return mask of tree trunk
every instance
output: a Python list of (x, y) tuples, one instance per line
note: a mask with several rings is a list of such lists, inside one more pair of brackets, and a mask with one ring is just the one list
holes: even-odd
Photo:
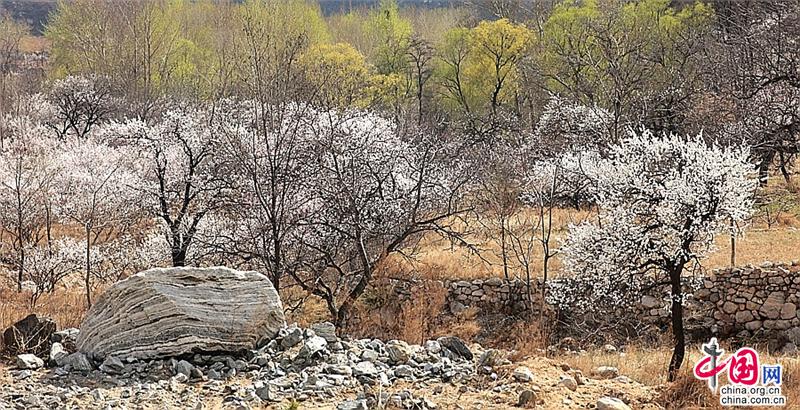
[(730, 236), (731, 249), (730, 260), (730, 266), (733, 267), (735, 266), (736, 250), (736, 238), (735, 223), (733, 219), (731, 219), (730, 224), (731, 231)]
[(86, 258), (85, 265), (85, 276), (84, 280), (87, 303), (88, 308), (91, 308), (92, 304), (91, 293), (90, 273), (91, 265), (90, 252), (91, 248), (90, 235), (91, 230), (88, 227), (86, 230), (86, 250), (85, 254)]
[(501, 250), (503, 266), (503, 271), (506, 282), (510, 280), (508, 266), (508, 259), (506, 245), (506, 228), (505, 217), (501, 217)]
[(671, 287), (671, 297), (672, 301), (671, 308), (671, 312), (672, 330), (675, 344), (672, 357), (669, 364), (668, 373), (668, 381), (675, 381), (677, 377), (677, 373), (681, 366), (685, 355), (685, 336), (683, 322), (682, 290), (681, 285), (681, 274), (684, 266), (681, 264), (678, 266), (674, 267), (670, 273)]
[(758, 169), (759, 185), (763, 187), (767, 185), (769, 176), (769, 167), (774, 159), (775, 153), (771, 152), (761, 156), (761, 161), (759, 162)]
[(173, 246), (171, 254), (172, 259), (173, 267), (181, 267), (185, 266), (185, 263), (187, 252), (186, 248), (182, 246)]
[(788, 171), (787, 166), (787, 162), (788, 162), (783, 153), (784, 152), (780, 152), (779, 154), (780, 166), (779, 168), (784, 179), (787, 185), (791, 183), (791, 177)]

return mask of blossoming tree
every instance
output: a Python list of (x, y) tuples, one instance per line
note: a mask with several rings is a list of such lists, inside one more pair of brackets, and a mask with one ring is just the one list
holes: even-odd
[(325, 112), (318, 115), (318, 120), (309, 124), (313, 126), (315, 159), (310, 181), (309, 200), (297, 239), (307, 250), (303, 269), (290, 273), (303, 289), (323, 299), (337, 326), (342, 325), (354, 303), (363, 293), (382, 261), (389, 255), (412, 250), (424, 232), (437, 232), (451, 238), (457, 235), (453, 227), (456, 217), (465, 212), (460, 199), (467, 176), (453, 163), (449, 146), (441, 141), (434, 143), (433, 137), (412, 133), (404, 136), (399, 133), (396, 124), (371, 113), (359, 112)]
[(563, 248), (565, 265), (577, 276), (590, 279), (593, 298), (622, 303), (630, 300), (617, 292), (624, 283), (634, 292), (650, 277), (667, 277), (671, 290), (671, 319), (675, 345), (669, 368), (669, 379), (674, 380), (684, 358), (685, 344), (683, 321), (681, 277), (686, 270), (695, 264), (712, 249), (715, 234), (729, 228), (730, 220), (743, 221), (750, 215), (757, 181), (754, 176), (755, 169), (748, 161), (749, 149), (706, 145), (701, 136), (686, 139), (676, 135), (657, 135), (644, 131), (635, 133), (612, 148), (607, 158), (599, 159), (588, 175), (594, 182), (594, 196), (599, 208), (598, 223), (585, 223), (571, 226)]

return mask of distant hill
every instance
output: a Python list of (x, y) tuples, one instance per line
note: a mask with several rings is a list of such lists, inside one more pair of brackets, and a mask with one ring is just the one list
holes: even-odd
[[(28, 23), (32, 28), (33, 33), (37, 35), (42, 33), (49, 14), (56, 6), (56, 0), (0, 0), (0, 9), (8, 13), (16, 19)], [(355, 9), (377, 5), (380, 0), (318, 0), (323, 12), (327, 15), (347, 11), (351, 8)], [(450, 7), (462, 4), (464, 0), (397, 0), (401, 7), (424, 7), (429, 8)]]
[(39, 35), (42, 33), (49, 14), (56, 6), (56, 0), (0, 0), (0, 10), (7, 13), (17, 20), (25, 22), (32, 27), (33, 34)]

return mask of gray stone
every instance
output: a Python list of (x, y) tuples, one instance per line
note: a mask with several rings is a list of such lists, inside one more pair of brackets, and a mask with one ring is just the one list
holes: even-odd
[(445, 336), (447, 337), (442, 337), (437, 340), (441, 347), (449, 351), (452, 355), (468, 360), (473, 360), (473, 355), (469, 349), (463, 341), (457, 337), (453, 336)]
[(781, 319), (792, 319), (796, 317), (797, 307), (794, 303), (785, 303), (781, 308), (780, 315)]
[(368, 410), (367, 401), (359, 398), (358, 400), (351, 400), (345, 401), (336, 406), (336, 410)]
[(397, 377), (410, 378), (414, 376), (414, 372), (412, 367), (408, 365), (400, 365), (400, 366), (395, 367), (394, 372)]
[(782, 292), (771, 292), (759, 310), (760, 316), (770, 319), (778, 319), (781, 315), (781, 311), (783, 307), (784, 303), (784, 296)]
[(754, 318), (751, 312), (747, 310), (743, 310), (736, 313), (735, 318), (736, 322), (741, 323), (746, 323), (752, 321)]
[(611, 344), (605, 344), (603, 347), (603, 352), (607, 354), (612, 354), (617, 352), (617, 347)]
[(780, 351), (785, 355), (797, 355), (798, 353), (798, 349), (797, 345), (791, 342), (787, 342)]
[(499, 350), (493, 349), (488, 349), (482, 353), (480, 357), (478, 362), (479, 366), (483, 366), (494, 367), (500, 364), (503, 358), (502, 354)]
[(51, 336), (51, 341), (62, 343), (62, 345), (66, 345), (70, 343), (75, 343), (79, 334), (79, 329), (75, 328), (68, 328), (60, 331), (54, 332)]
[(194, 366), (190, 363), (184, 360), (181, 360), (176, 363), (174, 367), (174, 373), (179, 374), (186, 375), (187, 379), (191, 377)]
[(152, 359), (208, 351), (236, 351), (253, 349), (274, 337), (285, 324), (282, 306), (277, 293), (268, 278), (260, 273), (238, 271), (226, 268), (203, 268), (178, 267), (165, 269), (158, 268), (141, 272), (111, 286), (97, 301), (88, 312), (82, 324), (77, 343), (78, 350), (98, 359), (110, 356)]
[(793, 327), (784, 331), (784, 335), (786, 336), (789, 341), (797, 345), (800, 344), (800, 327)]
[(69, 353), (64, 349), (63, 345), (59, 342), (53, 342), (50, 349), (49, 358), (51, 365), (58, 365), (58, 361), (66, 357)]
[(16, 359), (16, 364), (17, 368), (22, 369), (28, 369), (33, 370), (38, 369), (44, 367), (44, 361), (33, 354), (19, 354)]
[(438, 354), (440, 353), (442, 349), (441, 345), (437, 341), (433, 340), (429, 340), (425, 342), (424, 347), (426, 351), (430, 354)]
[(652, 296), (648, 295), (644, 295), (641, 299), (641, 303), (644, 308), (648, 309), (652, 309), (660, 307), (661, 303), (659, 300)]
[(631, 410), (631, 408), (619, 399), (611, 397), (601, 397), (596, 403), (596, 410)]
[(611, 379), (619, 376), (619, 371), (617, 368), (609, 366), (601, 366), (596, 368), (592, 370), (592, 375), (601, 379)]
[(562, 386), (572, 391), (576, 391), (578, 386), (577, 382), (576, 381), (572, 376), (566, 375), (562, 375), (558, 385)]
[(102, 371), (109, 374), (121, 374), (124, 369), (124, 365), (121, 360), (113, 356), (108, 356), (104, 361), (99, 368)]
[(304, 358), (309, 358), (325, 350), (327, 343), (326, 339), (319, 336), (313, 336), (304, 340), (303, 345), (298, 355), (299, 357)]
[(734, 314), (738, 309), (738, 305), (735, 303), (728, 301), (723, 304), (722, 309), (726, 314)]
[(750, 331), (755, 331), (761, 328), (762, 324), (762, 322), (757, 320), (756, 321), (752, 321), (745, 324), (745, 328)]
[(51, 336), (56, 330), (56, 325), (54, 321), (45, 317), (40, 317), (35, 314), (31, 314), (4, 330), (2, 336), (3, 346), (6, 352), (10, 354), (23, 354), (28, 353), (45, 355), (49, 352)]
[(311, 328), (317, 336), (323, 337), (328, 343), (334, 343), (338, 341), (338, 337), (336, 335), (336, 329), (334, 325), (330, 322), (324, 322), (320, 323), (316, 323), (311, 326)]
[(90, 372), (94, 368), (92, 364), (83, 352), (77, 352), (64, 357), (58, 365), (69, 368), (72, 371), (81, 372), (85, 373)]
[(260, 399), (264, 401), (276, 401), (277, 397), (273, 394), (271, 390), (271, 386), (269, 383), (265, 383), (261, 381), (256, 381), (253, 385), (256, 396)]
[(521, 366), (516, 368), (512, 374), (515, 380), (519, 382), (527, 383), (533, 381), (534, 376), (531, 370), (525, 366)]
[(352, 367), (353, 375), (357, 377), (360, 376), (373, 376), (378, 375), (379, 371), (375, 365), (371, 362), (367, 361), (363, 361), (358, 363)]
[(413, 353), (410, 347), (406, 342), (398, 340), (393, 340), (386, 343), (386, 350), (389, 357), (392, 362), (396, 364), (404, 364), (408, 362), (410, 358)]
[(528, 389), (521, 391), (518, 397), (517, 404), (518, 407), (527, 407), (531, 405), (535, 405), (536, 401), (536, 393), (531, 390)]
[(303, 338), (302, 329), (295, 326), (286, 329), (287, 334), (282, 338), (280, 344), (281, 348), (286, 349), (292, 348), (301, 342)]

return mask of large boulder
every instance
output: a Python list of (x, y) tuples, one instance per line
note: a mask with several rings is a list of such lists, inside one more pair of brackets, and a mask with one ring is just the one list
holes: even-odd
[(51, 336), (56, 330), (56, 323), (51, 319), (31, 314), (8, 328), (3, 333), (3, 344), (6, 352), (12, 355), (30, 353), (39, 355), (47, 353), (50, 348), (50, 340)]
[(147, 270), (115, 284), (104, 293), (89, 311), (81, 326), (77, 341), (78, 350), (97, 360), (111, 356), (123, 358), (152, 359), (201, 352), (236, 352), (254, 348), (272, 339), (285, 324), (283, 309), (278, 295), (268, 278), (261, 273), (250, 271), (238, 271), (222, 267), (208, 268), (179, 267)]

